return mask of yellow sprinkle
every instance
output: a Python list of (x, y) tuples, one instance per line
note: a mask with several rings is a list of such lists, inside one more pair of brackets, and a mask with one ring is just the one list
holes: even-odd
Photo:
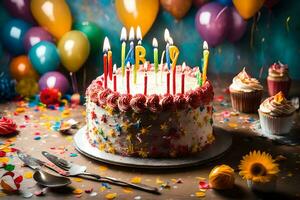
[(135, 183), (136, 184), (141, 183), (141, 177), (134, 177), (131, 179), (131, 183)]
[(31, 179), (33, 177), (33, 173), (30, 171), (24, 173), (24, 178), (29, 179)]
[(78, 182), (82, 182), (84, 180), (80, 178), (73, 178), (73, 181)]
[(16, 110), (17, 113), (21, 113), (25, 112), (26, 109), (22, 107), (18, 107)]
[(99, 191), (100, 189), (100, 193), (101, 192), (105, 191), (107, 188), (103, 186), (101, 187), (100, 187)]
[(73, 189), (73, 194), (74, 194), (78, 195), (83, 193), (83, 190), (78, 188), (74, 190)]
[(123, 192), (128, 194), (129, 193), (133, 193), (133, 190), (131, 188), (125, 187), (123, 188)]
[(200, 192), (196, 192), (195, 195), (195, 196), (200, 198), (205, 197), (206, 193), (205, 195), (205, 192), (199, 191)]
[(102, 171), (106, 171), (108, 168), (109, 167), (103, 166), (99, 166), (99, 170)]
[(239, 124), (230, 122), (229, 124), (228, 122), (228, 126), (232, 128), (237, 128), (239, 126), (237, 125)]
[(9, 158), (7, 157), (0, 157), (0, 163), (8, 163), (9, 162)]
[(111, 200), (111, 199), (115, 199), (117, 196), (117, 194), (115, 193), (109, 193), (105, 195), (105, 198)]
[(160, 185), (164, 183), (160, 178), (156, 178), (156, 184), (159, 184)]
[(73, 141), (73, 137), (71, 136), (67, 136), (66, 139), (68, 142), (72, 142)]

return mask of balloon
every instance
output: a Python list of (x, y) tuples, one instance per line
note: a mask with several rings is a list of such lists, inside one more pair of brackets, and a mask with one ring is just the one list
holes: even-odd
[(233, 3), (239, 13), (244, 19), (248, 19), (255, 15), (260, 9), (263, 5), (265, 1), (266, 0), (233, 0)]
[(92, 22), (84, 21), (85, 22), (75, 23), (73, 26), (74, 29), (79, 31), (83, 32), (88, 39), (90, 44), (91, 49), (91, 53), (95, 53), (100, 51), (98, 50), (101, 49), (102, 42), (103, 38), (104, 38), (99, 26), (96, 24)]
[(31, 3), (31, 10), (33, 15), (38, 23), (54, 36), (57, 38), (61, 38), (66, 32), (70, 31), (72, 22), (72, 18), (70, 10), (65, 0), (32, 0)]
[(88, 57), (90, 49), (90, 47), (89, 42), (87, 38), (82, 32), (78, 31), (71, 31), (67, 33), (59, 40), (58, 47), (61, 59), (62, 64), (71, 72), (75, 72), (80, 69), (80, 68), (84, 63)]
[(210, 1), (208, 0), (193, 0), (193, 5), (198, 8), (200, 7)]
[(39, 74), (43, 74), (49, 71), (52, 71), (57, 69), (60, 63), (60, 59), (56, 47), (53, 43), (46, 41), (41, 41), (35, 45), (31, 48), (28, 55), (31, 62), (34, 68)]
[(29, 22), (32, 23), (34, 23), (34, 20), (30, 10), (30, 0), (4, 0), (3, 3), (5, 7), (10, 13), (13, 17), (19, 18)]
[(246, 30), (247, 26), (247, 21), (246, 21), (242, 18), (234, 7), (230, 7), (231, 19), (231, 28), (228, 30), (228, 34), (227, 39), (232, 42), (235, 42), (239, 40), (244, 34)]
[(63, 94), (67, 92), (69, 88), (69, 84), (68, 80), (62, 73), (54, 71), (50, 72), (48, 72), (43, 75), (40, 79), (39, 82), (39, 86), (40, 90), (43, 90), (47, 88), (55, 88), (59, 90)]
[(167, 11), (178, 20), (185, 16), (186, 14), (189, 10), (192, 4), (192, 0), (183, 0), (185, 1), (179, 0), (160, 0), (160, 2), (163, 8)]
[(275, 5), (279, 3), (280, 0), (265, 0), (264, 7), (265, 5), (268, 9), (272, 9)]
[(23, 41), (25, 34), (30, 27), (30, 25), (24, 21), (22, 20), (17, 19), (13, 19), (4, 24), (4, 25), (2, 29), (2, 41), (4, 46), (8, 51), (14, 55), (19, 55), (25, 53), (25, 50), (23, 45)]
[(226, 38), (229, 26), (228, 25), (230, 21), (230, 18), (229, 7), (224, 7), (218, 3), (215, 2), (206, 4), (199, 9), (196, 15), (195, 22), (196, 28), (203, 40), (207, 41), (210, 46), (216, 46), (224, 41), (225, 37)]
[(17, 80), (18, 81), (24, 78), (29, 77), (37, 79), (38, 78), (38, 74), (36, 72), (33, 68), (27, 56), (26, 55), (22, 55), (12, 59), (10, 65), (10, 70), (11, 76)]
[(41, 41), (45, 41), (54, 42), (52, 36), (46, 30), (41, 27), (33, 27), (29, 29), (25, 35), (23, 41), (25, 50), (28, 52), (31, 48), (33, 46), (39, 42)]
[(130, 27), (135, 27), (140, 26), (141, 28), (142, 36), (143, 36), (148, 32), (152, 25), (155, 20), (159, 10), (159, 0), (129, 0), (131, 1), (125, 0), (116, 0), (115, 5), (116, 7), (116, 11), (119, 18), (124, 25), (129, 31)]
[(232, 0), (217, 0), (217, 2), (225, 6), (232, 6), (233, 5)]

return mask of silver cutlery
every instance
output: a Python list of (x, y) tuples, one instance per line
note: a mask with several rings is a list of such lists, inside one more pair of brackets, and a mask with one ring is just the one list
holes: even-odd
[(111, 177), (103, 176), (98, 175), (98, 174), (86, 172), (87, 167), (73, 163), (58, 157), (45, 151), (41, 152), (47, 159), (58, 167), (59, 167), (67, 172), (65, 176), (79, 176), (84, 178), (85, 177), (91, 177), (99, 181), (109, 182), (120, 185), (130, 187), (141, 190), (149, 192), (156, 194), (160, 194), (158, 188), (149, 186), (142, 184), (136, 184), (119, 180)]
[(33, 179), (39, 184), (43, 186), (50, 187), (60, 187), (65, 186), (71, 184), (71, 180), (69, 178), (62, 176), (56, 176), (46, 172), (42, 170), (42, 167), (45, 166), (57, 172), (58, 171), (45, 163), (47, 162), (44, 162), (27, 154), (20, 151), (17, 152), (19, 158), (23, 161), (25, 165), (29, 167), (35, 171), (33, 175)]

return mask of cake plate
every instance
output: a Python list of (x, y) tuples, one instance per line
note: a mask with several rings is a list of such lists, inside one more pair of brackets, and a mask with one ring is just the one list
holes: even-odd
[(82, 154), (93, 159), (110, 164), (121, 166), (131, 167), (138, 168), (160, 168), (158, 169), (167, 168), (180, 168), (204, 164), (220, 157), (229, 149), (232, 143), (232, 137), (230, 134), (217, 132), (215, 135), (215, 139), (214, 143), (209, 146), (202, 151), (190, 157), (176, 158), (146, 158), (124, 157), (119, 155), (108, 153), (101, 151), (97, 148), (92, 146), (89, 142), (86, 135), (86, 126), (83, 126), (74, 136), (74, 144), (77, 150)]

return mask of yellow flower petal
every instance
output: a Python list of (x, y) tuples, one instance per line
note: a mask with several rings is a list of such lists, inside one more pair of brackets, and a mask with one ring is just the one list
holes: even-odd
[(134, 177), (131, 179), (131, 183), (135, 183), (136, 184), (141, 183), (141, 177)]

